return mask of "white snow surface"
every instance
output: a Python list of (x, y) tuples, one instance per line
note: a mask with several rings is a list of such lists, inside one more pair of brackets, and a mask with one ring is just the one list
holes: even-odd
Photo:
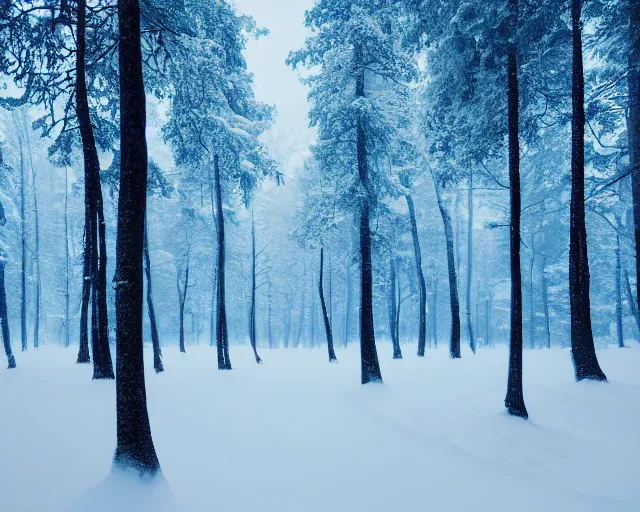
[(149, 484), (110, 470), (115, 443), (115, 382), (91, 381), (91, 365), (75, 365), (76, 349), (49, 347), (16, 354), (18, 369), (0, 371), (0, 510), (8, 512), (55, 511), (77, 512), (174, 511), (509, 511), (608, 512), (640, 510), (638, 466), (640, 459), (640, 347), (599, 350), (598, 356), (609, 383), (574, 382), (569, 351), (556, 349), (524, 352), (524, 394), (530, 417), (528, 421), (508, 416), (503, 409), (508, 352), (503, 348), (464, 352), (462, 360), (449, 360), (446, 348), (428, 351), (425, 359), (416, 358), (414, 345), (403, 345), (405, 360), (392, 360), (390, 344), (378, 344), (384, 384), (359, 385), (359, 347), (337, 350), (339, 364), (328, 364), (326, 350), (261, 350), (264, 365), (256, 365), (249, 347), (231, 346), (232, 371), (217, 371), (215, 349), (188, 345), (186, 355), (169, 346), (163, 350), (166, 372), (157, 375), (153, 372), (150, 347), (146, 348), (147, 389), (152, 432), (164, 476)]

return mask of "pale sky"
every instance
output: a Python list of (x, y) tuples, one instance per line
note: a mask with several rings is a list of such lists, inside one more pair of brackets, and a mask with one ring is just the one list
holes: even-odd
[[(284, 153), (275, 156), (279, 158), (292, 157), (290, 153), (292, 144), (299, 147), (307, 147), (312, 136), (307, 127), (307, 113), (306, 88), (300, 83), (297, 72), (286, 66), (285, 61), (290, 51), (301, 48), (309, 32), (304, 26), (304, 12), (313, 6), (314, 0), (233, 0), (241, 13), (252, 15), (259, 26), (270, 29), (270, 34), (257, 40), (249, 40), (245, 54), (249, 69), (255, 76), (255, 91), (257, 99), (266, 103), (275, 104), (277, 111), (276, 124), (272, 131), (271, 137), (267, 137), (267, 143), (275, 153)], [(283, 162), (285, 166), (300, 165), (299, 158), (294, 158), (290, 163)]]

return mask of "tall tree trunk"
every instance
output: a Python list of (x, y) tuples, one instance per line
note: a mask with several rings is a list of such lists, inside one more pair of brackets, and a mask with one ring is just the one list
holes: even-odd
[(189, 283), (190, 261), (190, 247), (188, 247), (186, 255), (186, 264), (184, 276), (184, 285), (181, 285), (181, 272), (178, 270), (177, 277), (177, 281), (176, 281), (179, 300), (179, 348), (181, 353), (185, 353), (184, 316), (186, 297)]
[(79, 350), (77, 359), (77, 363), (90, 363), (89, 347), (88, 340), (88, 312), (91, 287), (90, 264), (90, 249), (88, 245), (90, 242), (89, 216), (85, 210), (84, 248), (83, 253), (83, 277), (81, 301), (80, 316), (80, 327)]
[(389, 299), (388, 305), (389, 327), (393, 350), (393, 359), (402, 359), (402, 355), (398, 337), (398, 318), (397, 314), (398, 308), (396, 274), (395, 257), (391, 249), (389, 258), (390, 268), (390, 274), (389, 291), (388, 295)]
[(490, 300), (487, 295), (485, 302), (485, 347), (489, 347), (492, 346), (491, 325), (491, 315)]
[(5, 352), (8, 362), (8, 369), (16, 368), (16, 363), (12, 351), (10, 340), (6, 294), (5, 285), (5, 264), (6, 254), (0, 254), (0, 324)]
[(302, 287), (302, 295), (300, 312), (298, 329), (295, 342), (294, 348), (298, 348), (304, 329), (305, 311), (306, 306), (305, 301), (306, 297), (304, 287)]
[(443, 223), (446, 241), (446, 245), (450, 299), (451, 317), (452, 321), (450, 345), (450, 358), (461, 358), (460, 338), (461, 334), (460, 315), (460, 310), (454, 248), (454, 237), (451, 219), (446, 209), (441, 196), (440, 189), (433, 170), (430, 169), (436, 193), (437, 201)]
[(216, 337), (218, 370), (228, 370), (232, 369), (229, 356), (228, 335), (225, 295), (225, 236), (224, 219), (222, 205), (222, 197), (219, 158), (217, 154), (214, 157), (214, 175), (216, 202), (216, 211), (218, 243), (217, 274), (218, 278), (217, 283), (217, 308)]
[(65, 165), (65, 201), (64, 205), (65, 225), (65, 348), (70, 347), (70, 262), (69, 239), (68, 199), (68, 169)]
[(524, 402), (522, 382), (523, 334), (522, 323), (522, 282), (520, 256), (521, 193), (520, 186), (519, 112), (519, 95), (517, 49), (518, 15), (518, 5), (517, 0), (510, 0), (510, 41), (508, 45), (507, 81), (508, 111), (508, 147), (510, 194), (510, 246), (511, 292), (510, 346), (507, 393), (505, 399), (505, 406), (511, 415), (528, 418), (528, 413)]
[(627, 131), (628, 135), (630, 164), (632, 169), (631, 177), (635, 242), (636, 294), (635, 310), (640, 310), (640, 2), (633, 0), (628, 0), (629, 22), (629, 35), (630, 43), (628, 59), (628, 82), (629, 110), (627, 120)]
[(288, 301), (288, 305), (285, 318), (286, 318), (284, 325), (284, 348), (287, 349), (289, 348), (289, 344), (291, 332), (291, 325), (292, 309), (291, 299), (289, 296)]
[(145, 227), (143, 247), (144, 266), (147, 284), (147, 291), (146, 295), (148, 312), (154, 357), (154, 368), (157, 374), (164, 371), (158, 331), (155, 313), (155, 309), (153, 303), (151, 272), (151, 265), (149, 252), (148, 231), (148, 226), (147, 219), (145, 216)]
[(597, 380), (606, 380), (606, 376), (600, 368), (595, 351), (591, 322), (589, 289), (590, 279), (587, 246), (587, 235), (585, 222), (584, 175), (584, 127), (585, 123), (584, 102), (584, 86), (582, 44), (581, 0), (572, 0), (571, 8), (573, 53), (572, 66), (572, 142), (571, 168), (572, 176), (570, 220), (569, 281), (571, 313), (571, 352), (573, 360), (576, 380), (588, 379)]
[(20, 188), (21, 204), (20, 208), (21, 220), (21, 331), (22, 351), (26, 351), (28, 346), (27, 333), (27, 313), (26, 280), (26, 268), (27, 264), (26, 257), (26, 227), (25, 204), (25, 185), (24, 152), (22, 139), (19, 135), (20, 159)]
[(346, 274), (345, 286), (346, 290), (345, 291), (346, 299), (345, 304), (344, 327), (344, 335), (343, 346), (347, 348), (349, 340), (350, 321), (352, 296), (351, 275), (350, 254), (347, 254), (347, 257), (345, 259), (345, 276)]
[(618, 345), (620, 348), (624, 348), (623, 319), (622, 303), (621, 280), (621, 264), (620, 241), (620, 235), (617, 233), (616, 240), (616, 264), (615, 283), (616, 305), (616, 322)]
[(419, 289), (419, 325), (418, 348), (417, 355), (422, 358), (425, 354), (426, 336), (426, 286), (422, 268), (421, 250), (419, 241), (414, 203), (410, 194), (405, 194), (409, 212), (414, 251), (414, 256), (416, 268), (416, 273)]
[(323, 286), (324, 248), (321, 246), (320, 253), (319, 287), (318, 285), (320, 299), (324, 322), (328, 351), (329, 362), (337, 362), (333, 344), (333, 340), (332, 329), (325, 301)]
[(35, 239), (35, 255), (36, 277), (36, 290), (33, 335), (33, 347), (38, 349), (39, 345), (40, 322), (41, 312), (41, 297), (42, 293), (41, 278), (40, 253), (40, 237), (38, 207), (36, 181), (36, 173), (33, 162), (32, 152), (29, 135), (27, 132), (26, 136), (28, 153), (31, 172), (34, 205)]
[(466, 295), (466, 308), (469, 340), (470, 348), (475, 355), (476, 349), (476, 341), (472, 325), (471, 304), (472, 277), (473, 261), (472, 251), (473, 247), (473, 215), (474, 211), (473, 202), (473, 172), (470, 171), (469, 179), (468, 202), (468, 216), (467, 251), (467, 272)]
[(147, 148), (145, 136), (146, 114), (140, 38), (140, 12), (138, 0), (118, 0), (119, 39), (121, 164), (118, 210), (116, 272), (114, 281), (116, 285), (117, 395), (117, 446), (114, 458), (114, 466), (136, 472), (141, 477), (152, 477), (160, 472), (160, 467), (153, 443), (148, 415), (144, 374), (143, 343), (143, 271), (142, 266), (147, 187)]
[(626, 268), (624, 269), (625, 285), (627, 297), (632, 314), (635, 320), (639, 335), (640, 333), (640, 314), (637, 303), (634, 298), (632, 292), (629, 277)]
[(431, 290), (429, 304), (428, 340), (430, 345), (433, 343), (433, 347), (437, 349), (438, 342), (437, 333), (437, 303), (438, 280), (435, 274), (432, 279), (430, 277), (430, 288)]
[[(85, 233), (85, 262), (88, 267), (89, 284), (91, 288), (92, 306), (92, 338), (94, 379), (114, 379), (114, 374), (108, 339), (108, 323), (106, 293), (106, 250), (104, 218), (102, 208), (102, 196), (100, 180), (100, 167), (90, 115), (85, 72), (85, 60), (86, 0), (79, 0), (78, 5), (76, 68), (76, 111), (82, 142), (84, 162), (85, 188), (85, 220), (88, 224)], [(83, 299), (85, 291), (84, 287), (88, 283), (83, 283)]]
[(250, 319), (250, 340), (256, 362), (258, 364), (263, 363), (257, 351), (256, 334), (256, 254), (256, 244), (255, 229), (254, 212), (252, 207), (251, 215), (252, 227), (252, 287), (251, 296)]
[(268, 285), (268, 289), (267, 318), (267, 331), (269, 348), (271, 349), (274, 348), (274, 345), (272, 333), (272, 299), (271, 286), (271, 282), (269, 279), (267, 283)]
[[(370, 219), (370, 201), (371, 187), (369, 183), (365, 126), (365, 121), (359, 113), (357, 121), (357, 141), (356, 154), (361, 191), (360, 218), (361, 291), (360, 318), (361, 377), (361, 384), (371, 382), (382, 381), (375, 340), (375, 336), (373, 312), (373, 288)], [(365, 74), (360, 47), (355, 48), (355, 60), (357, 68), (356, 87), (356, 98), (365, 98)]]
[(551, 348), (551, 341), (550, 318), (548, 298), (548, 287), (546, 277), (545, 269), (546, 265), (544, 259), (543, 259), (541, 271), (542, 291), (543, 308), (544, 312), (545, 322), (545, 326), (546, 344), (547, 348)]
[(310, 302), (310, 323), (309, 344), (310, 348), (315, 348), (316, 328), (317, 319), (316, 296), (313, 292), (315, 278), (312, 271), (312, 290)]
[(535, 254), (535, 234), (533, 234), (531, 238), (531, 257), (529, 263), (529, 282), (530, 286), (529, 305), (529, 311), (530, 315), (529, 324), (530, 349), (535, 349), (535, 340), (536, 326), (535, 315), (534, 292), (534, 276)]

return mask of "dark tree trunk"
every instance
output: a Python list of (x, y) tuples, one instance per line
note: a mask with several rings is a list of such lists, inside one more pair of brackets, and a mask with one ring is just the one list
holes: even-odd
[(414, 203), (410, 194), (406, 194), (405, 197), (408, 205), (413, 243), (414, 251), (414, 256), (416, 268), (416, 273), (419, 289), (419, 325), (418, 346), (417, 355), (422, 358), (425, 354), (426, 336), (426, 287), (425, 280), (422, 269), (421, 251), (418, 234)]
[(640, 313), (638, 309), (638, 305), (633, 296), (629, 279), (628, 273), (626, 269), (624, 269), (625, 282), (625, 286), (627, 295), (627, 299), (633, 316), (635, 320), (639, 335), (640, 333)]
[(91, 288), (90, 265), (90, 250), (87, 246), (90, 238), (89, 231), (89, 216), (85, 214), (84, 244), (83, 257), (83, 278), (81, 302), (80, 317), (80, 327), (79, 350), (77, 359), (77, 363), (90, 363), (89, 347), (88, 340), (88, 311)]
[(271, 283), (270, 279), (267, 283), (268, 287), (267, 306), (267, 333), (268, 343), (269, 349), (275, 348), (274, 347), (272, 332), (272, 304)]
[(352, 295), (351, 279), (351, 275), (350, 254), (348, 254), (345, 261), (345, 267), (346, 281), (345, 285), (346, 291), (345, 312), (344, 321), (344, 339), (343, 344), (345, 348), (348, 346), (350, 330), (350, 322)]
[(617, 234), (616, 241), (616, 266), (615, 283), (616, 305), (616, 321), (618, 345), (620, 348), (624, 348), (623, 319), (622, 302), (621, 279), (621, 265), (620, 242), (619, 234)]
[(154, 368), (157, 374), (164, 371), (158, 331), (153, 302), (151, 272), (151, 265), (148, 244), (148, 226), (146, 216), (145, 219), (145, 229), (143, 247), (144, 266), (147, 284), (147, 291), (146, 295), (148, 312), (154, 357)]
[(152, 477), (160, 472), (160, 467), (152, 439), (147, 407), (144, 371), (143, 344), (143, 272), (142, 266), (147, 187), (147, 148), (145, 136), (146, 114), (140, 38), (140, 13), (138, 0), (118, 0), (119, 41), (121, 165), (118, 206), (117, 249), (115, 282), (116, 286), (117, 392), (117, 446), (114, 458), (114, 466), (137, 472), (140, 477)]
[(445, 233), (447, 257), (451, 315), (452, 320), (450, 346), (450, 358), (461, 358), (460, 339), (461, 332), (460, 317), (460, 310), (454, 248), (454, 237), (451, 220), (449, 215), (442, 200), (439, 187), (434, 173), (432, 171), (432, 177), (436, 193), (439, 209), (442, 219)]
[(469, 179), (468, 202), (468, 215), (467, 260), (467, 272), (466, 295), (466, 310), (470, 348), (475, 355), (476, 349), (476, 341), (473, 330), (471, 314), (471, 301), (472, 279), (473, 259), (472, 255), (473, 243), (473, 186), (473, 172), (470, 172)]
[[(398, 342), (398, 348), (400, 351), (400, 332), (401, 312), (401, 308), (403, 300), (401, 294), (401, 284), (400, 280), (401, 274), (397, 269), (395, 274), (396, 278), (397, 298), (396, 301), (397, 306), (396, 309), (396, 313), (395, 326), (396, 330), (395, 335)], [(399, 357), (402, 358), (401, 352)]]
[(26, 351), (28, 346), (27, 335), (27, 309), (26, 286), (26, 268), (27, 264), (26, 257), (26, 228), (25, 205), (25, 178), (24, 159), (22, 139), (19, 136), (20, 154), (20, 181), (21, 209), (21, 331), (22, 351)]
[(9, 329), (7, 305), (5, 286), (5, 256), (3, 253), (0, 257), (0, 323), (5, 353), (8, 361), (8, 369), (16, 368), (16, 363), (12, 351), (10, 340), (10, 333)]
[(254, 213), (252, 208), (251, 216), (252, 222), (252, 288), (251, 297), (250, 320), (249, 332), (251, 345), (253, 350), (256, 363), (260, 364), (262, 361), (257, 351), (256, 334), (256, 255), (256, 249), (255, 230)]
[(70, 347), (70, 263), (69, 240), (69, 230), (68, 207), (68, 169), (65, 165), (65, 202), (64, 206), (65, 218), (65, 348)]
[(33, 335), (33, 344), (34, 348), (39, 348), (40, 319), (41, 315), (41, 297), (42, 293), (40, 259), (40, 236), (36, 181), (36, 172), (33, 163), (32, 152), (28, 133), (27, 135), (27, 143), (29, 154), (29, 160), (31, 172), (34, 205), (35, 239), (35, 255), (36, 277), (36, 290)]
[(535, 337), (536, 329), (534, 295), (534, 276), (535, 254), (535, 233), (531, 238), (531, 257), (529, 263), (529, 283), (530, 287), (529, 302), (529, 328), (530, 348), (535, 349)]
[(390, 252), (390, 256), (389, 260), (390, 264), (390, 274), (388, 311), (390, 336), (392, 341), (393, 351), (393, 359), (402, 359), (402, 355), (398, 335), (398, 307), (397, 292), (396, 273), (395, 258), (392, 250)]
[(511, 277), (511, 319), (508, 382), (505, 405), (510, 414), (524, 418), (529, 418), (523, 398), (522, 377), (523, 336), (522, 321), (522, 282), (520, 256), (520, 233), (521, 211), (519, 130), (519, 92), (517, 62), (517, 49), (518, 11), (517, 0), (510, 0), (510, 18), (511, 40), (508, 46), (508, 82), (507, 86), (508, 104), (508, 129), (510, 196), (510, 255)]
[(545, 322), (545, 326), (546, 344), (547, 348), (551, 348), (551, 341), (550, 318), (548, 298), (548, 287), (546, 277), (545, 268), (546, 266), (543, 258), (542, 268), (541, 270), (542, 292), (543, 308), (544, 312)]
[(321, 246), (320, 253), (319, 287), (318, 285), (319, 295), (323, 316), (326, 336), (327, 342), (329, 362), (337, 362), (333, 344), (333, 340), (332, 329), (326, 306), (323, 287), (324, 261), (324, 248)]
[(438, 282), (437, 277), (433, 276), (430, 280), (430, 286), (431, 292), (429, 296), (429, 312), (428, 333), (427, 337), (429, 344), (433, 343), (434, 348), (437, 348), (438, 343), (437, 332), (437, 298)]
[(225, 292), (225, 236), (224, 219), (222, 205), (222, 198), (219, 159), (218, 155), (214, 155), (214, 175), (216, 202), (216, 209), (218, 244), (217, 263), (217, 308), (216, 337), (218, 370), (228, 370), (232, 369), (231, 363), (229, 357), (228, 334), (226, 311)]
[(635, 0), (628, 0), (629, 18), (629, 29), (630, 45), (628, 59), (628, 80), (629, 110), (627, 120), (627, 129), (628, 135), (630, 164), (632, 168), (632, 192), (635, 245), (636, 289), (636, 298), (635, 309), (640, 311), (640, 3)]
[[(94, 379), (114, 379), (114, 374), (108, 339), (108, 324), (106, 290), (106, 253), (105, 230), (100, 179), (100, 167), (90, 115), (85, 72), (85, 60), (86, 0), (78, 0), (78, 11), (76, 66), (76, 111), (83, 148), (85, 187), (85, 222), (89, 221), (85, 231), (85, 264), (88, 268), (89, 283), (91, 290), (92, 314), (91, 314)], [(87, 283), (83, 283), (83, 301), (84, 296)]]
[(187, 291), (189, 283), (190, 261), (190, 247), (188, 247), (186, 255), (186, 264), (184, 276), (184, 284), (181, 286), (181, 271), (179, 270), (177, 274), (177, 279), (176, 283), (179, 301), (179, 348), (181, 353), (186, 353), (185, 347), (184, 324), (184, 315)]
[[(356, 154), (361, 191), (360, 218), (360, 228), (361, 284), (360, 325), (361, 371), (361, 383), (382, 381), (375, 340), (375, 336), (373, 312), (373, 285), (371, 247), (370, 212), (370, 201), (371, 187), (369, 183), (365, 126), (364, 120), (360, 114), (357, 120), (357, 141)], [(356, 80), (356, 97), (365, 98), (365, 76), (360, 47), (356, 47), (355, 54), (355, 61), (358, 68)]]
[(585, 221), (584, 174), (584, 127), (585, 123), (584, 102), (584, 84), (582, 46), (581, 0), (571, 0), (573, 54), (572, 65), (572, 142), (571, 168), (572, 176), (570, 220), (569, 281), (571, 313), (571, 349), (576, 379), (606, 380), (606, 376), (600, 368), (595, 351), (591, 322), (589, 289), (590, 279), (587, 246), (587, 235)]

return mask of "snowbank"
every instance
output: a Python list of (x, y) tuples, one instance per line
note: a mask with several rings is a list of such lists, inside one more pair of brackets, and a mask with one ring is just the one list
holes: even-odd
[(414, 346), (404, 346), (405, 360), (393, 361), (389, 344), (379, 345), (384, 385), (359, 386), (358, 347), (338, 351), (339, 365), (328, 364), (325, 350), (261, 350), (264, 365), (256, 366), (249, 348), (232, 346), (233, 372), (217, 372), (214, 348), (189, 346), (185, 355), (173, 347), (164, 349), (166, 372), (156, 375), (147, 360), (147, 384), (152, 431), (165, 479), (141, 485), (110, 469), (115, 442), (115, 383), (91, 381), (91, 367), (75, 365), (75, 349), (48, 348), (17, 354), (18, 370), (0, 371), (0, 437), (3, 441), (0, 463), (1, 510), (22, 512), (58, 510), (77, 512), (166, 511), (480, 511), (637, 512), (640, 508), (640, 487), (637, 483), (637, 462), (640, 458), (640, 348), (600, 350), (598, 356), (610, 383), (574, 382), (567, 350), (525, 351), (524, 390), (530, 421), (506, 416), (503, 406), (508, 352), (503, 349), (480, 350), (476, 356), (465, 351), (462, 360), (449, 360), (446, 350), (428, 351), (425, 360), (414, 357)]

